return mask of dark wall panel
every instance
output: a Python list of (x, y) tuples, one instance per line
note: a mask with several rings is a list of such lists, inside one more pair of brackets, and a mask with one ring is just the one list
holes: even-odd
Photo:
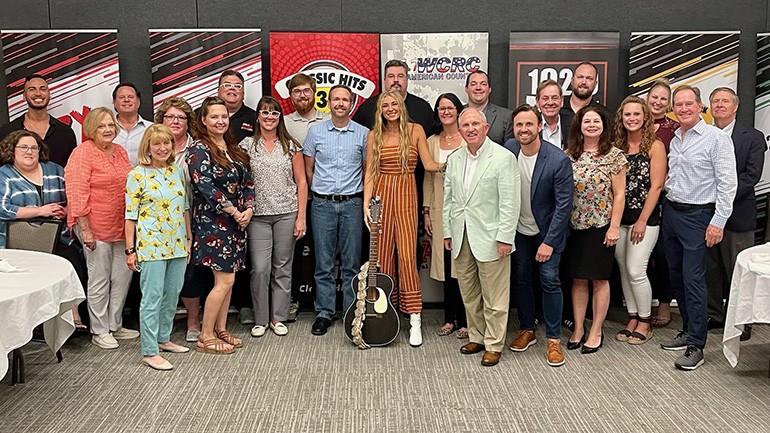
[(118, 51), (120, 59), (120, 70), (121, 80), (136, 84), (143, 96), (140, 114), (147, 119), (152, 118), (150, 57), (148, 28), (197, 28), (196, 0), (165, 0), (161, 2), (149, 0), (137, 0), (129, 2), (107, 2), (88, 0), (50, 0), (51, 20), (51, 28), (118, 29)]
[[(269, 74), (268, 34), (270, 30), (377, 32), (387, 33), (488, 31), (490, 35), (489, 74), (494, 86), (492, 101), (501, 105), (507, 102), (508, 41), (509, 31), (592, 31), (619, 31), (621, 35), (619, 90), (624, 93), (627, 83), (628, 39), (632, 31), (741, 30), (739, 93), (743, 102), (739, 110), (740, 119), (752, 121), (756, 57), (755, 33), (770, 31), (770, 17), (767, 0), (734, 0), (730, 2), (715, 2), (711, 0), (624, 2), (601, 0), (586, 2), (565, 2), (561, 0), (499, 0), (471, 3), (460, 0), (447, 0), (440, 3), (409, 0), (333, 0), (309, 5), (306, 1), (194, 0), (138, 0), (130, 2), (107, 2), (96, 0), (2, 0), (4, 14), (0, 14), (0, 29), (38, 28), (42, 29), (91, 28), (96, 29), (117, 28), (122, 79), (137, 84), (147, 100), (140, 113), (149, 118), (151, 87), (148, 28), (261, 28), (263, 32), (263, 61), (265, 74)], [(0, 104), (0, 124), (8, 118), (6, 104)], [(0, 97), (5, 97), (5, 79), (0, 76)], [(263, 91), (269, 93), (269, 80), (265, 79)]]
[(269, 31), (302, 31), (333, 32), (341, 30), (340, 23), (343, 12), (339, 6), (339, 0), (330, 1), (309, 6), (307, 1), (293, 0), (268, 1), (262, 0), (235, 0), (214, 2), (199, 0), (198, 7), (199, 28), (260, 28), (262, 32), (263, 95), (271, 93), (269, 76), (270, 72), (269, 37)]

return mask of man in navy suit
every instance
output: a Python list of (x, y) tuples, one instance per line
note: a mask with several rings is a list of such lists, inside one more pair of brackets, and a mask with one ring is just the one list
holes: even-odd
[(533, 281), (533, 273), (537, 270), (542, 290), (546, 333), (548, 341), (547, 364), (556, 367), (564, 364), (565, 360), (560, 344), (562, 305), (563, 300), (559, 275), (559, 266), (561, 254), (565, 246), (569, 230), (569, 218), (572, 206), (573, 181), (571, 164), (565, 153), (558, 147), (540, 138), (542, 127), (542, 117), (537, 109), (525, 104), (514, 110), (512, 116), (515, 139), (508, 140), (504, 146), (516, 155), (521, 177), (521, 206), (516, 238), (514, 262), (516, 283), (515, 292), (520, 323), (520, 331), (509, 347), (513, 351), (523, 351), (537, 342), (535, 335), (535, 309)]
[[(709, 98), (715, 125), (731, 136), (734, 147), (738, 185), (733, 204), (733, 211), (725, 226), (723, 241), (709, 248), (707, 257), (708, 315), (708, 329), (724, 327), (725, 311), (723, 300), (728, 296), (737, 254), (744, 249), (754, 245), (754, 231), (756, 227), (756, 201), (754, 189), (761, 177), (764, 163), (764, 155), (767, 145), (761, 132), (741, 122), (736, 122), (736, 117), (739, 101), (735, 91), (726, 87), (719, 87), (712, 92)], [(749, 327), (741, 339), (747, 339), (750, 334)]]
[(567, 148), (567, 141), (571, 123), (571, 116), (561, 112), (563, 105), (563, 94), (561, 86), (554, 80), (549, 79), (542, 82), (538, 85), (536, 93), (536, 105), (543, 117), (541, 137), (542, 139), (551, 143), (562, 149)]

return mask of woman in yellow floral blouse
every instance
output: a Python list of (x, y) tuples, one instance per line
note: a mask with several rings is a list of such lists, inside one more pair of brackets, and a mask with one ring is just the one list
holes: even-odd
[(127, 265), (133, 271), (140, 271), (140, 285), (142, 293), (140, 308), (140, 328), (143, 363), (157, 370), (170, 370), (174, 366), (159, 355), (159, 351), (179, 353), (189, 352), (189, 348), (170, 342), (170, 336), (177, 302), (183, 281), (192, 239), (188, 201), (185, 197), (184, 172), (175, 163), (174, 138), (169, 128), (159, 124), (155, 124), (146, 129), (139, 148), (139, 165), (129, 173), (126, 190), (126, 209), (125, 224)]
[[(564, 254), (568, 262), (567, 273), (573, 280), (572, 297), (575, 326), (567, 347), (570, 351), (582, 346), (581, 353), (595, 353), (602, 345), (603, 339), (602, 326), (609, 307), (610, 295), (609, 279), (614, 261), (614, 251), (620, 235), (619, 228), (625, 200), (625, 177), (627, 162), (623, 152), (611, 143), (611, 128), (604, 107), (590, 105), (578, 110), (571, 126), (566, 152), (572, 162), (574, 186), (572, 211), (570, 221), (571, 231)], [(589, 297), (588, 281), (593, 282), (593, 318), (590, 331), (586, 334), (584, 324)]]

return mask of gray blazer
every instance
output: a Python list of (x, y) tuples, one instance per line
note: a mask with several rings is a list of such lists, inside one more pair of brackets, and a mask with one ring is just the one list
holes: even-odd
[(513, 138), (512, 121), (512, 111), (506, 108), (495, 105), (489, 102), (483, 111), (490, 126), (487, 136), (493, 141), (502, 146), (508, 139)]

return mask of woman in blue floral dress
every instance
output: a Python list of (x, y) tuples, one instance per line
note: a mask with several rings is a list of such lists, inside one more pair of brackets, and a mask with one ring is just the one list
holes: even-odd
[(217, 97), (209, 97), (203, 101), (195, 127), (197, 140), (188, 151), (187, 162), (193, 189), (193, 259), (195, 263), (212, 268), (214, 276), (214, 286), (205, 303), (202, 327), (196, 350), (203, 353), (229, 354), (243, 345), (242, 341), (226, 330), (227, 313), (236, 271), (245, 268), (246, 250), (246, 229), (253, 214), (254, 196), (253, 183), (249, 170), (249, 156), (239, 148), (229, 129), (229, 116), (224, 101)]

